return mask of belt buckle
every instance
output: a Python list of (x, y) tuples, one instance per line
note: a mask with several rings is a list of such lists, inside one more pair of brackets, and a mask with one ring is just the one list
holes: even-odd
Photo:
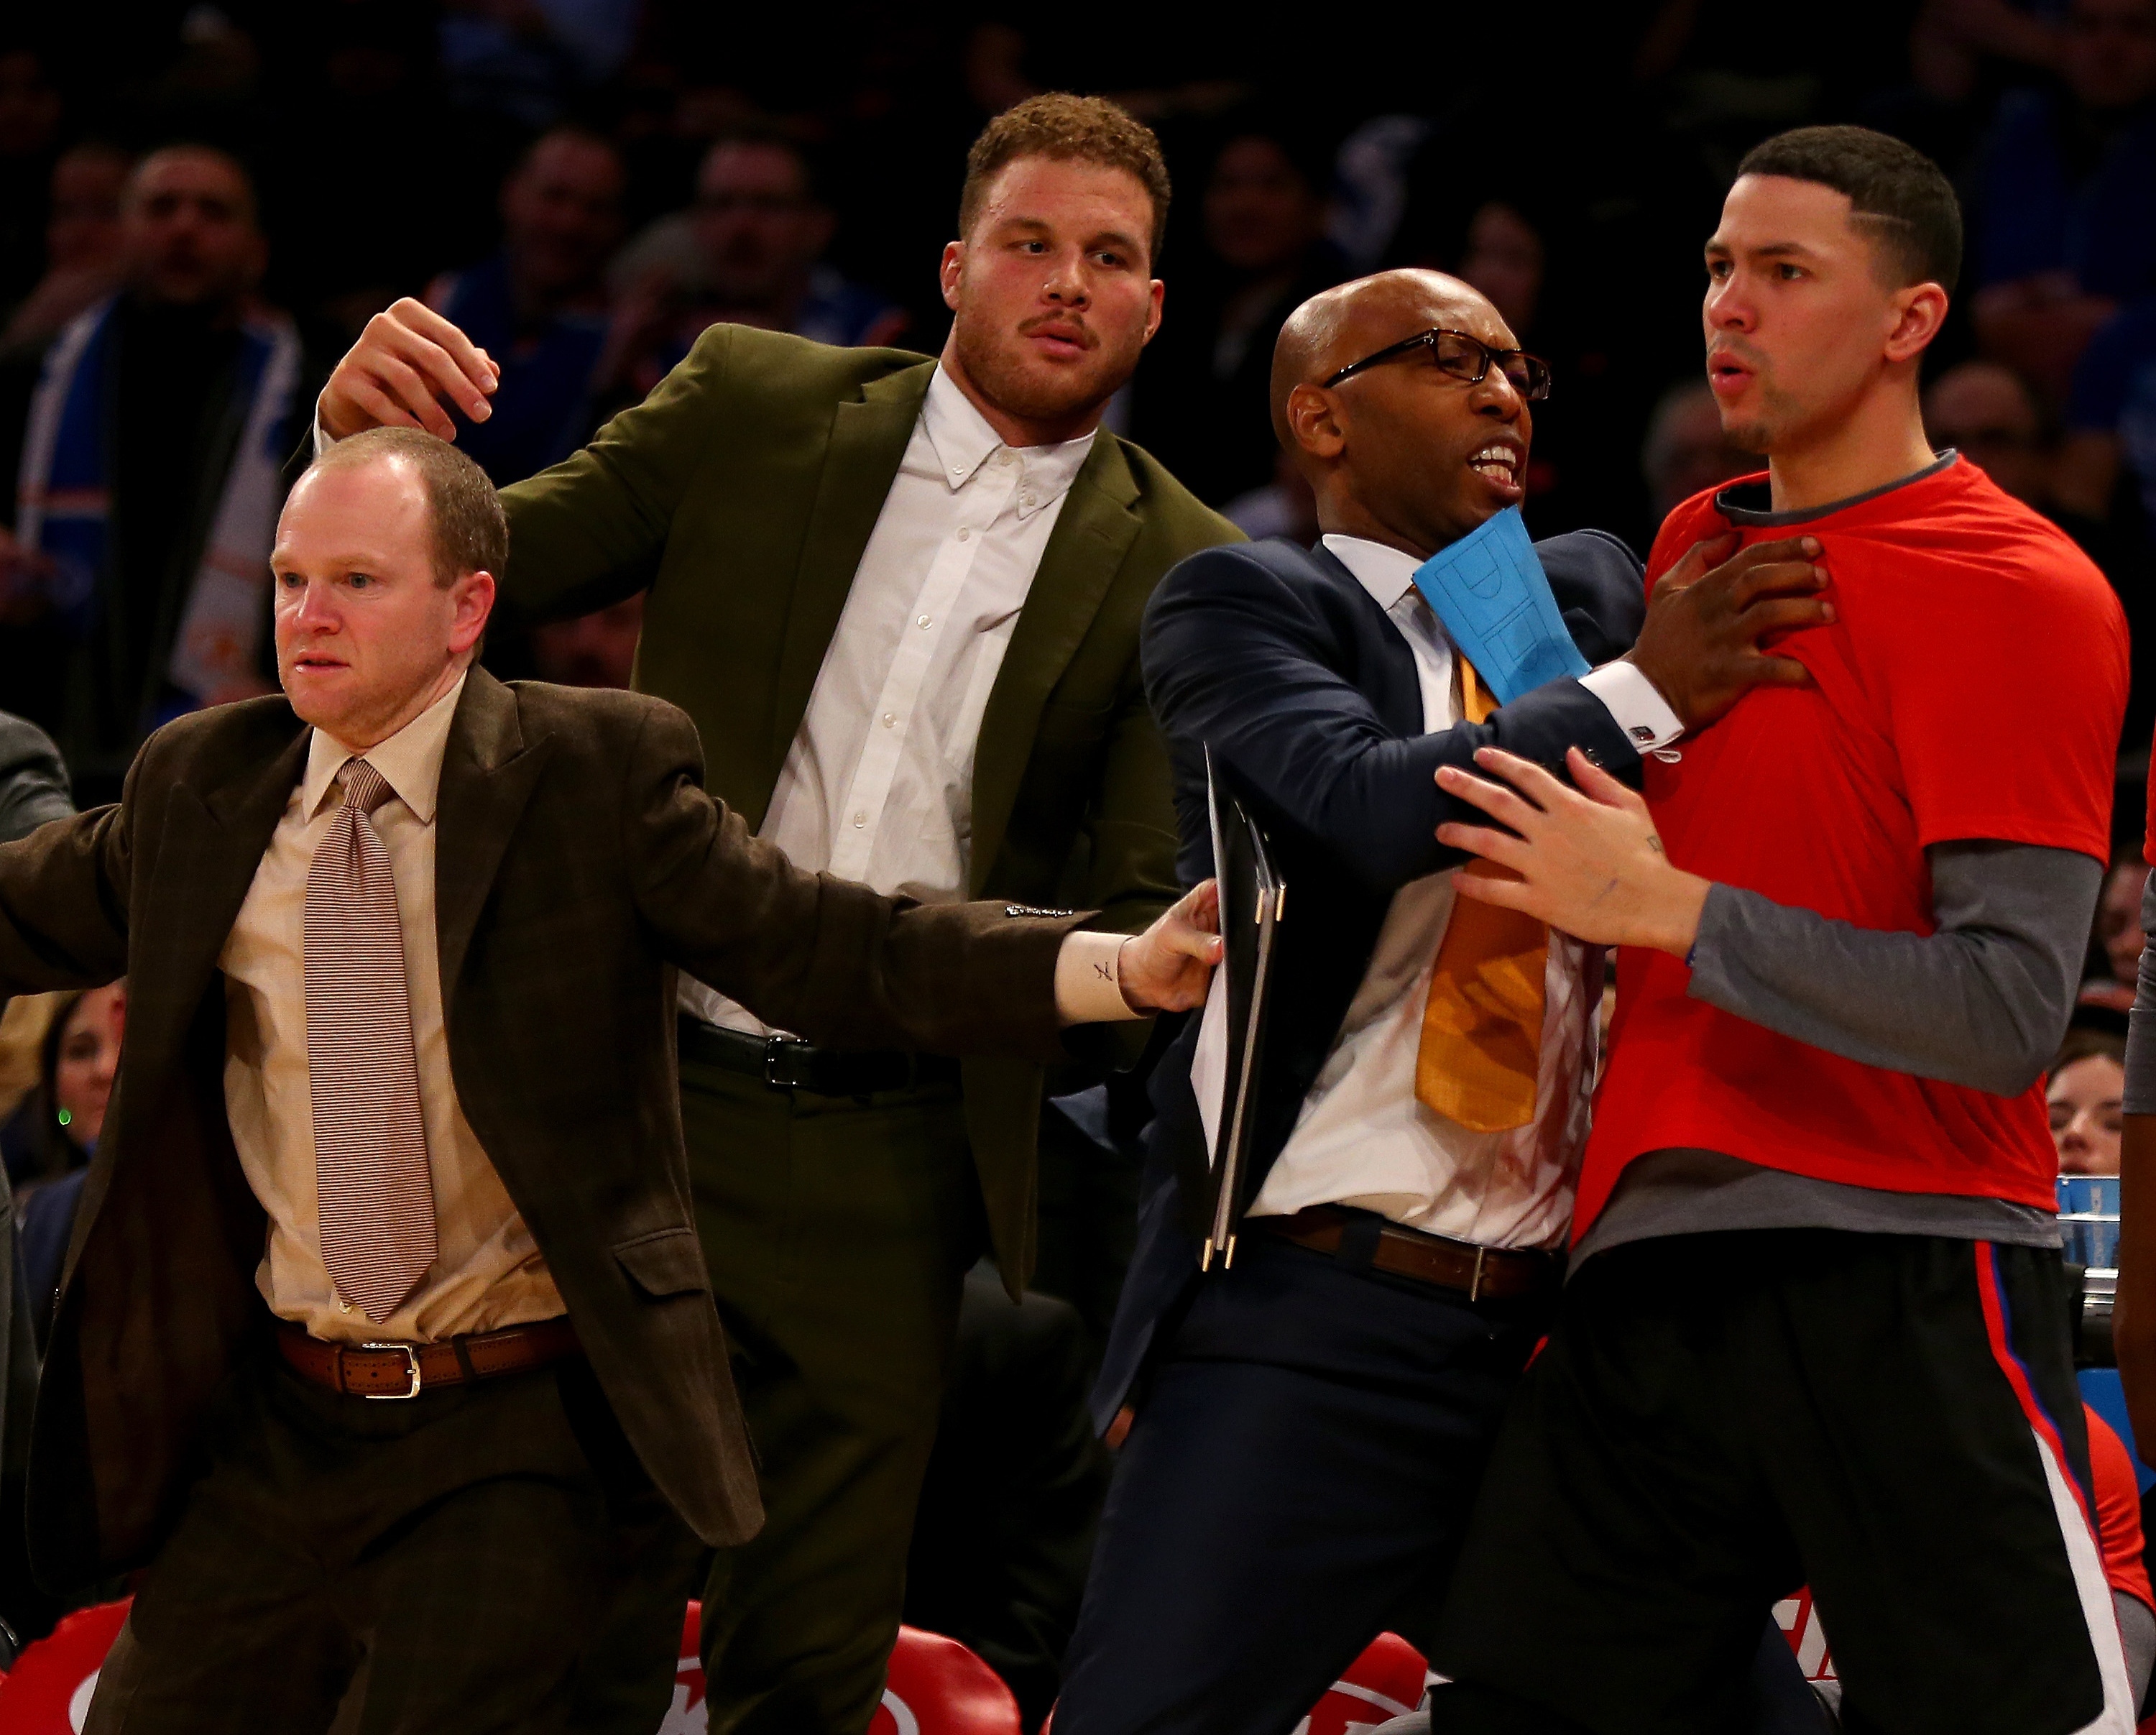
[(814, 1089), (812, 1060), (813, 1045), (798, 1036), (773, 1034), (766, 1037), (763, 1066), (763, 1080), (768, 1088), (788, 1090)]
[(1483, 1276), (1487, 1248), (1477, 1244), (1473, 1270), (1468, 1291), (1468, 1299), (1471, 1304), (1479, 1300), (1481, 1285)]
[(368, 1342), (359, 1345), (362, 1349), (393, 1351), (402, 1353), (405, 1357), (408, 1366), (408, 1386), (403, 1392), (368, 1393), (362, 1395), (370, 1401), (401, 1401), (416, 1399), (422, 1391), (422, 1376), (415, 1347), (408, 1342)]

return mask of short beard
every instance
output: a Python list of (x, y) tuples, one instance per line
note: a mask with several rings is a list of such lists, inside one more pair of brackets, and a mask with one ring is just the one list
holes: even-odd
[(1724, 422), (1723, 433), (1726, 442), (1741, 451), (1761, 456), (1770, 456), (1775, 448), (1803, 418), (1803, 406), (1761, 376), (1759, 382), (1760, 410), (1750, 419), (1737, 423)]
[(1757, 456), (1764, 456), (1770, 451), (1774, 436), (1773, 425), (1763, 418), (1742, 423), (1723, 424), (1722, 433), (1726, 444), (1738, 451)]
[(1014, 335), (983, 329), (961, 316), (954, 321), (952, 341), (967, 378), (1000, 411), (1020, 420), (1051, 423), (1078, 420), (1102, 406), (1132, 376), (1143, 346), (1142, 333), (1133, 332), (1126, 353), (1111, 352), (1105, 341), (1082, 367), (1068, 371), (1029, 369), (1019, 349), (1024, 340)]

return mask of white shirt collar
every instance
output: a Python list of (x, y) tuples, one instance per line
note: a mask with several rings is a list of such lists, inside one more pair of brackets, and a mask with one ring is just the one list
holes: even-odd
[(921, 424), (937, 459), (945, 483), (954, 493), (999, 453), (1009, 451), (1019, 466), (1017, 509), (1021, 520), (1055, 502), (1070, 488), (1091, 451), (1097, 430), (1068, 442), (1024, 448), (1009, 448), (973, 403), (939, 365), (932, 375), (921, 413)]
[[(434, 815), (440, 773), (455, 707), (469, 675), (460, 675), (451, 689), (394, 734), (362, 753), (421, 824), (431, 824)], [(310, 819), (317, 813), (346, 762), (356, 752), (317, 726), (312, 732), (306, 770), (301, 783), (303, 811)]]
[(1387, 545), (1348, 535), (1332, 533), (1322, 536), (1322, 545), (1334, 555), (1379, 605), (1389, 612), (1414, 589), (1413, 576), (1423, 562), (1412, 555)]

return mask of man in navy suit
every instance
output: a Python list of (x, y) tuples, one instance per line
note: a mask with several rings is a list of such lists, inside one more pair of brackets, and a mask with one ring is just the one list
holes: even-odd
[(1399, 270), (1341, 286), (1303, 305), (1280, 336), (1272, 382), (1275, 431), (1315, 490), (1322, 539), (1310, 551), (1280, 540), (1204, 551), (1173, 570), (1149, 607), (1142, 645), (1148, 695), (1174, 755), (1185, 880), (1211, 872), (1204, 757), (1264, 829), (1291, 895), (1278, 932), (1244, 1223), (1232, 1265), (1199, 1271), (1211, 1132), (1201, 1102), (1219, 1089), (1224, 1001), (1189, 1024), (1159, 1068), (1140, 1239), (1095, 1403), (1127, 1429), (1055, 1719), (1058, 1735), (1284, 1735), (1372, 1636), (1388, 1628), (1421, 1638), (1445, 1583), (1501, 1408), (1551, 1313), (1587, 1117), (1602, 953), (1537, 925), (1493, 926), (1455, 895), (1437, 825), (1471, 814), (1436, 787), (1435, 773), (1492, 742), (1554, 767), (1571, 747), (1636, 783), (1641, 757), (1711, 722), (1753, 685), (1804, 678), (1759, 639), (1827, 618), (1806, 543), (1702, 544), (1648, 601), (1638, 560), (1614, 537), (1582, 531), (1537, 547), (1563, 628), (1591, 673), (1548, 681), (1496, 706), (1414, 581), (1425, 560), (1522, 500), (1534, 400), (1550, 382), (1481, 294), (1438, 273)]

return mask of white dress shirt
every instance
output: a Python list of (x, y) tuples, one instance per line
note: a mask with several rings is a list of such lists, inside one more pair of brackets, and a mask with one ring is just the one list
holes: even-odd
[(235, 1147), (246, 1181), (268, 1214), (268, 1237), (256, 1283), (273, 1312), (326, 1339), (418, 1342), (560, 1316), (566, 1309), (542, 1255), (461, 1109), (452, 1080), (437, 952), (435, 886), (436, 798), (445, 748), (462, 680), (406, 726), (363, 755), (394, 792), (370, 820), (386, 851), (396, 892), (439, 1245), (436, 1259), (412, 1294), (378, 1326), (340, 1297), (321, 1259), (304, 984), (305, 897), (311, 865), (339, 804), (334, 778), (353, 752), (319, 729), (313, 731), (305, 770), (276, 826), (218, 961), (226, 978), (227, 1046), (223, 1091)]
[[(933, 376), (901, 465), (882, 506), (759, 833), (798, 865), (928, 902), (957, 901), (968, 894), (975, 745), (989, 695), (1049, 538), (1095, 435), (1045, 447), (1008, 447), (957, 386), (939, 368)], [(685, 1009), (710, 1022), (758, 1034), (767, 1028), (741, 1005), (685, 976), (680, 996)]]
[[(1449, 870), (1414, 880), (1395, 893), (1363, 982), (1351, 1003), (1333, 1050), (1307, 1092), (1296, 1124), (1250, 1209), (1250, 1215), (1285, 1214), (1328, 1202), (1363, 1207), (1416, 1229), (1495, 1247), (1548, 1248), (1563, 1245), (1570, 1224), (1578, 1161), (1589, 1126), (1593, 1030), (1601, 978), (1600, 951), (1552, 932), (1535, 1117), (1526, 1127), (1496, 1133), (1473, 1132), (1424, 1106), (1415, 1096), (1416, 1066), (1431, 970), (1455, 901)], [(1444, 628), (1411, 580), (1419, 562), (1409, 554), (1359, 538), (1329, 534), (1322, 541), (1384, 610), (1414, 654), (1428, 732), (1452, 728), (1460, 716), (1454, 651)], [(1583, 679), (1644, 752), (1667, 746), (1681, 727), (1651, 683), (1630, 663), (1610, 663)], [(1201, 1075), (1224, 1064), (1224, 995), (1217, 978), (1204, 1031), (1193, 1075), (1202, 1108), (1218, 1098)]]

